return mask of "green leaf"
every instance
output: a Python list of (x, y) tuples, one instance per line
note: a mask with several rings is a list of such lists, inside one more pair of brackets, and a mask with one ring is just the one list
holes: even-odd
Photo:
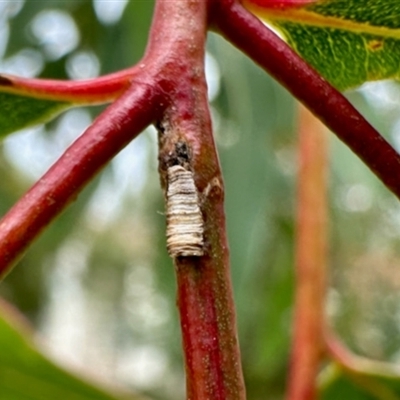
[(355, 400), (400, 400), (400, 377), (376, 371), (375, 372), (369, 371), (358, 372), (349, 370), (335, 363), (331, 363), (323, 371), (319, 381), (319, 400), (326, 400), (348, 399)]
[(375, 397), (366, 392), (356, 385), (355, 385), (338, 365), (332, 363), (323, 370), (321, 379), (320, 380), (318, 400), (325, 400), (349, 399), (353, 400), (375, 400)]
[(35, 349), (34, 342), (30, 339), (28, 329), (21, 324), (4, 302), (0, 302), (0, 396), (1, 400), (44, 400), (57, 399), (80, 400), (138, 400), (140, 397), (112, 394), (80, 379), (57, 366)]
[(3, 92), (4, 93), (0, 93), (0, 137), (3, 137), (15, 131), (39, 124), (47, 122), (66, 109), (73, 105), (69, 103), (51, 100), (40, 99), (32, 97)]
[[(283, 33), (289, 44), (308, 62), (315, 68), (332, 84), (341, 90), (358, 86), (367, 81), (371, 81), (396, 78), (400, 78), (400, 2), (396, 0), (321, 0), (307, 6), (284, 9), (263, 8), (251, 4), (254, 0), (247, 0), (250, 7)], [(262, 4), (263, 0), (256, 0)]]

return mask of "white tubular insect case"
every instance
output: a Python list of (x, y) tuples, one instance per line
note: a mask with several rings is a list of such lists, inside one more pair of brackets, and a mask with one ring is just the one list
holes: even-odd
[(168, 167), (167, 174), (168, 183), (167, 192), (167, 249), (171, 257), (179, 257), (202, 256), (204, 253), (204, 223), (199, 205), (199, 198), (192, 172), (179, 165)]

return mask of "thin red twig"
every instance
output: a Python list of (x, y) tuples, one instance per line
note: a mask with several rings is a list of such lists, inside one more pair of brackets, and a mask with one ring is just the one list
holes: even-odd
[(229, 41), (236, 46), (275, 78), (284, 86), (361, 158), (364, 162), (389, 189), (400, 199), (400, 157), (387, 141), (380, 135), (350, 103), (346, 98), (326, 81), (281, 39), (253, 15), (243, 8), (241, 4), (234, 0), (221, 0), (214, 3), (212, 18), (213, 26)]
[(187, 391), (187, 399), (194, 400), (245, 400), (245, 391), (241, 366), (229, 265), (229, 255), (227, 242), (223, 202), (224, 192), (222, 177), (212, 133), (204, 71), (204, 57), (207, 23), (207, 3), (203, 0), (197, 0), (174, 2), (163, 0), (157, 3), (155, 22), (152, 28), (152, 39), (160, 40), (160, 36), (174, 31), (177, 36), (171, 43), (169, 53), (180, 56), (170, 66), (169, 74), (176, 87), (170, 92), (171, 107), (167, 109), (164, 117), (160, 122), (160, 170), (163, 182), (167, 184), (167, 170), (171, 162), (177, 162), (177, 149), (187, 148), (187, 168), (192, 171), (200, 200), (200, 206), (204, 220), (204, 256), (176, 257), (174, 261), (176, 269), (178, 288), (178, 306), (180, 314), (186, 371)]
[(296, 276), (294, 322), (290, 367), (288, 383), (287, 400), (312, 400), (316, 398), (316, 379), (320, 368), (323, 345), (322, 334), (327, 266), (327, 172), (328, 144), (324, 126), (305, 108), (301, 107), (300, 111), (299, 132), (299, 160), (296, 233)]
[[(183, 257), (175, 260), (178, 283), (178, 302), (180, 311), (186, 364), (188, 399), (244, 400), (245, 392), (241, 368), (232, 291), (229, 270), (229, 256), (225, 228), (225, 217), (223, 207), (224, 192), (219, 164), (212, 135), (203, 65), (206, 35), (207, 9), (208, 3), (203, 0), (186, 0), (178, 2), (158, 0), (156, 8), (146, 55), (138, 65), (139, 71), (135, 84), (110, 106), (0, 222), (0, 275), (4, 275), (25, 249), (37, 236), (76, 196), (84, 186), (116, 153), (150, 123), (157, 121), (160, 128), (160, 170), (165, 179), (166, 165), (162, 162), (170, 157), (178, 142), (184, 142), (189, 149), (191, 167), (201, 201), (200, 205), (204, 220), (205, 255), (201, 257)], [(120, 77), (109, 86), (87, 86), (88, 93), (80, 92), (78, 86), (73, 86), (74, 94), (92, 96), (90, 91), (99, 89), (111, 92), (123, 82)], [(60, 89), (69, 95), (68, 84)], [(44, 82), (37, 90), (47, 90)], [(49, 82), (50, 96), (54, 87)]]
[(44, 79), (26, 78), (5, 74), (0, 74), (0, 88), (2, 92), (6, 92), (30, 96), (38, 98), (59, 101), (65, 101), (77, 104), (95, 104), (109, 102), (115, 99), (125, 91), (134, 80), (136, 76), (141, 74), (142, 69), (139, 65), (128, 69), (119, 71), (115, 73), (87, 80), (71, 81), (73, 80), (62, 80)]
[(109, 160), (156, 118), (156, 111), (158, 107), (158, 99), (154, 92), (146, 85), (136, 85), (131, 88), (102, 114), (96, 120), (81, 137), (76, 140), (50, 169), (16, 204), (0, 221), (0, 277), (4, 276), (21, 256), (26, 248), (38, 235), (78, 194), (82, 189)]
[(368, 379), (368, 375), (372, 375), (376, 378), (382, 377), (396, 380), (400, 379), (400, 368), (398, 364), (383, 361), (373, 360), (356, 354), (349, 349), (336, 335), (331, 328), (326, 326), (325, 329), (324, 336), (327, 350), (332, 358), (334, 360), (338, 363), (346, 370), (353, 373), (363, 375)]

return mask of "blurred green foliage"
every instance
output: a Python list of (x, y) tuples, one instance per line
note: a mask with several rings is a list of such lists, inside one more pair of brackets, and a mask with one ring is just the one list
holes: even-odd
[[(73, 205), (46, 230), (0, 287), (0, 294), (13, 303), (29, 318), (56, 357), (69, 356), (73, 365), (90, 370), (101, 379), (137, 388), (157, 399), (183, 398), (184, 382), (178, 315), (175, 304), (174, 268), (165, 250), (164, 206), (157, 173), (156, 133), (150, 130), (129, 146), (86, 188)], [(225, 180), (227, 221), (243, 364), (249, 400), (282, 399), (287, 370), (293, 295), (293, 250), (297, 160), (296, 149), (296, 103), (287, 92), (244, 56), (218, 36), (209, 34), (208, 51), (217, 63), (220, 73), (212, 76), (221, 88), (212, 103), (215, 133)], [(332, 137), (330, 187), (331, 243), (330, 257), (331, 279), (327, 308), (333, 324), (346, 343), (359, 353), (379, 359), (396, 361), (400, 355), (399, 298), (400, 276), (398, 272), (400, 208), (397, 202), (360, 161)], [(99, 73), (114, 71), (136, 62), (144, 52), (154, 1), (130, 0), (121, 17), (113, 23), (103, 23), (91, 0), (70, 1), (26, 1), (19, 12), (2, 21), (9, 38), (0, 68), (18, 69), (18, 56), (27, 49), (42, 60), (41, 77), (70, 78), (69, 66), (80, 52), (93, 53), (100, 63)], [(29, 165), (40, 162), (33, 156), (36, 151), (47, 156), (42, 168), (50, 165), (64, 146), (82, 132), (67, 133), (62, 117), (34, 133), (38, 139), (30, 153), (22, 145), (27, 133), (8, 139), (0, 146), (0, 211), (3, 215), (34, 181)], [(399, 136), (398, 85), (388, 84), (349, 94), (350, 98), (377, 128), (396, 145)], [(44, 45), (33, 33), (32, 23), (39, 13), (50, 10), (65, 13), (74, 21), (80, 38), (75, 48), (57, 58), (49, 56)], [(102, 110), (98, 107), (89, 110), (89, 118)], [(18, 155), (9, 149), (21, 145)]]
[(58, 398), (80, 400), (145, 400), (141, 397), (116, 392), (112, 393), (99, 388), (93, 383), (86, 382), (70, 373), (63, 370), (45, 357), (36, 349), (37, 346), (31, 338), (31, 333), (25, 325), (25, 321), (15, 318), (15, 311), (7, 304), (0, 302), (1, 317), (0, 324), (0, 343), (2, 350), (0, 361), (0, 388), (1, 398), (6, 400), (25, 400), (54, 399)]

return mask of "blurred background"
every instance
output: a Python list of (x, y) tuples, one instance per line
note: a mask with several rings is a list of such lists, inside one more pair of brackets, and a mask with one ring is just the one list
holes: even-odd
[[(164, 206), (157, 173), (157, 139), (154, 129), (150, 128), (119, 154), (40, 238), (0, 286), (0, 295), (18, 307), (34, 326), (38, 340), (53, 359), (104, 382), (137, 389), (155, 399), (184, 399), (184, 379), (178, 314), (175, 304), (175, 286), (173, 266), (166, 252)], [(226, 207), (234, 289), (244, 370), (249, 399), (281, 399), (286, 377), (292, 316), (294, 225), (297, 163), (296, 136), (297, 104), (287, 92), (233, 47), (215, 34), (209, 34), (206, 65), (214, 129), (226, 186)], [(354, 155), (330, 134), (330, 288), (327, 294), (327, 311), (340, 337), (356, 352), (380, 360), (399, 361), (400, 337), (400, 207), (398, 202)], [(0, 2), (0, 72), (32, 77), (86, 79), (127, 67), (138, 61), (144, 52), (154, 4), (152, 0), (114, 0), (35, 1), (7, 0)], [(2, 216), (85, 129), (103, 107), (71, 109), (49, 124), (16, 133), (0, 143), (0, 211)], [(346, 94), (367, 118), (396, 148), (400, 150), (400, 86), (390, 81), (365, 85), (356, 91)]]

